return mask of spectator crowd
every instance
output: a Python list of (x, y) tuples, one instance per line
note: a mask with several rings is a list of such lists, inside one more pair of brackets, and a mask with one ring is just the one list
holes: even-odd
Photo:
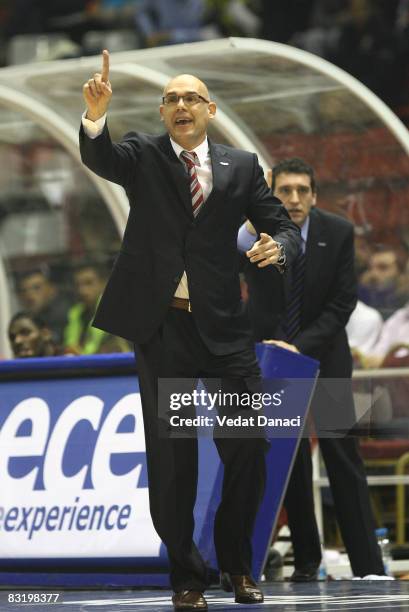
[[(69, 281), (62, 275), (45, 264), (24, 271), (17, 275), (16, 284), (18, 307), (10, 322), (8, 331), (10, 343), (15, 357), (49, 356), (68, 353), (76, 355), (118, 352), (125, 352), (131, 349), (127, 342), (92, 327), (91, 323), (108, 275), (107, 266), (95, 261), (84, 259), (74, 265)], [(368, 242), (365, 249), (357, 249), (356, 265), (358, 277), (358, 303), (346, 328), (356, 367), (372, 368), (390, 364), (394, 356), (400, 356), (395, 365), (405, 364), (409, 353), (409, 257), (405, 249), (384, 245), (372, 245)], [(247, 299), (246, 288), (243, 286), (243, 300)]]
[(90, 260), (83, 260), (76, 264), (72, 272), (72, 291), (58, 285), (47, 266), (30, 269), (19, 275), (17, 279), (17, 288), (20, 310), (12, 316), (8, 329), (9, 341), (15, 358), (39, 357), (61, 355), (84, 355), (123, 352), (129, 351), (131, 347), (125, 340), (115, 337), (92, 326), (92, 320), (101, 294), (106, 283), (107, 271), (105, 266)]
[(377, 367), (388, 364), (391, 356), (397, 351), (403, 356), (409, 355), (409, 259), (404, 250), (385, 245), (376, 245), (368, 249), (368, 260), (358, 276), (358, 304), (347, 326), (349, 341), (355, 357), (355, 365), (359, 367)]
[[(39, 59), (53, 59), (95, 54), (107, 45), (114, 51), (212, 39), (228, 36), (251, 36), (293, 45), (322, 56), (354, 75), (387, 102), (397, 106), (408, 101), (409, 11), (409, 0), (157, 0), (63, 0), (56, 2), (49, 0), (0, 0), (0, 61), (3, 65)], [(42, 35), (50, 37), (48, 42)]]

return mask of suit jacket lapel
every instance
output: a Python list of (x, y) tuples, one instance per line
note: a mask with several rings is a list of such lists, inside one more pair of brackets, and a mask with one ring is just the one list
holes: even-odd
[(225, 197), (229, 184), (233, 162), (230, 156), (223, 146), (211, 143), (209, 139), (209, 146), (212, 169), (212, 177), (213, 185), (212, 190), (196, 217), (198, 221), (199, 221), (206, 217), (211, 211), (215, 207), (223, 204), (223, 200)]
[(168, 176), (174, 190), (185, 211), (192, 219), (193, 217), (192, 204), (189, 179), (183, 164), (178, 158), (175, 153), (167, 133), (159, 138), (159, 147), (166, 156)]
[[(317, 268), (325, 255), (325, 252), (321, 245), (326, 244), (327, 240), (324, 229), (318, 214), (317, 214), (313, 208), (310, 213), (310, 222), (306, 246), (306, 258), (305, 281), (306, 294), (309, 295), (314, 291), (314, 285), (317, 279)], [(306, 305), (304, 301), (304, 307)]]

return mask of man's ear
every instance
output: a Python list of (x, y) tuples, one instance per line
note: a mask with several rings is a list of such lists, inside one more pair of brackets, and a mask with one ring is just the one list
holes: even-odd
[(163, 114), (163, 105), (160, 105), (159, 109), (160, 115), (160, 120), (163, 121), (164, 121)]
[(267, 183), (270, 189), (271, 189), (272, 183), (272, 170), (270, 167), (267, 171), (266, 180)]
[(208, 106), (208, 110), (209, 118), (212, 119), (215, 117), (216, 112), (217, 108), (216, 103), (212, 102), (210, 102)]
[(317, 192), (313, 192), (313, 195), (312, 206), (316, 206), (317, 202)]

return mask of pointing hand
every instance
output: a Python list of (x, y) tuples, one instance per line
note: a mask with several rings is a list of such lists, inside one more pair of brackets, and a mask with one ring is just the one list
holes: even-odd
[(83, 94), (87, 109), (86, 118), (95, 121), (105, 114), (109, 105), (112, 95), (112, 88), (109, 79), (109, 52), (104, 49), (102, 56), (102, 69), (101, 73), (95, 73), (83, 86)]

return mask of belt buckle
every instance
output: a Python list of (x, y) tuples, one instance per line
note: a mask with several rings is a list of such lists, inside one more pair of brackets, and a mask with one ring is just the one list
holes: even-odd
[(188, 302), (188, 312), (191, 313), (192, 311), (191, 307), (191, 303), (189, 299)]

